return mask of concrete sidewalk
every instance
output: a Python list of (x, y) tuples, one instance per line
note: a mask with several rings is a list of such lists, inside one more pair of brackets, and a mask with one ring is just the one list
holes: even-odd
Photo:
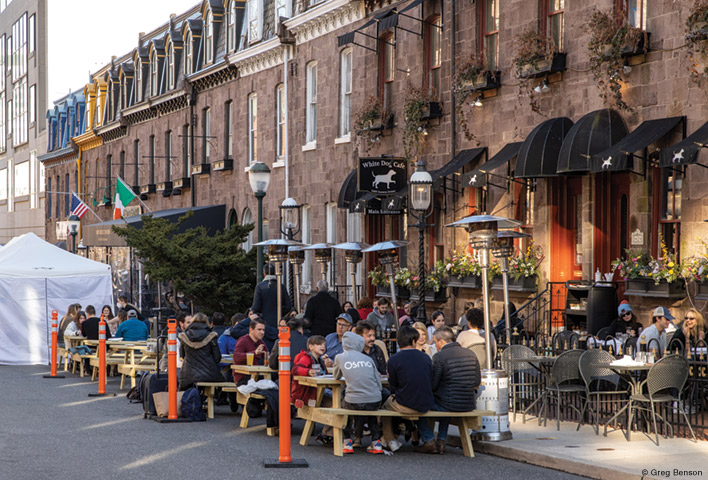
[(556, 430), (556, 423), (549, 421), (547, 427), (539, 426), (536, 418), (527, 419), (526, 424), (521, 423), (521, 416), (517, 416), (517, 422), (511, 424), (513, 440), (498, 442), (474, 442), (475, 451), (575, 474), (603, 480), (626, 479), (659, 479), (708, 478), (708, 441), (693, 442), (689, 439), (659, 437), (659, 447), (647, 435), (639, 432), (632, 432), (631, 442), (627, 441), (622, 431), (609, 431), (607, 437), (602, 436), (602, 426), (598, 437), (591, 426), (585, 424), (576, 432), (577, 423), (561, 422), (560, 431)]

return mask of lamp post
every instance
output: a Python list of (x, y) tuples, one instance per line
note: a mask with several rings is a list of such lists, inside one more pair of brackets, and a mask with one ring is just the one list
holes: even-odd
[(492, 250), (493, 255), (501, 260), (501, 268), (503, 284), (504, 308), (506, 339), (506, 344), (511, 345), (511, 329), (509, 309), (509, 295), (508, 280), (509, 258), (513, 255), (515, 247), (514, 242), (515, 238), (521, 238), (530, 237), (530, 235), (524, 233), (512, 231), (500, 231), (498, 234), (497, 245)]
[(282, 273), (283, 275), (282, 263), (289, 259), (289, 248), (294, 247), (303, 246), (298, 242), (285, 239), (273, 239), (254, 244), (259, 247), (268, 246), (269, 248), (269, 260), (274, 263), (277, 283), (277, 321), (279, 322), (282, 317)]
[(72, 237), (72, 253), (76, 254), (76, 237), (79, 231), (80, 225), (80, 218), (76, 215), (71, 215), (67, 221), (68, 228), (70, 233)]
[(362, 251), (371, 245), (361, 242), (347, 242), (339, 244), (333, 246), (333, 248), (345, 251), (345, 260), (350, 266), (353, 305), (357, 305), (358, 301), (357, 297), (356, 282), (357, 268), (359, 263), (361, 263), (363, 259), (363, 255)]
[[(294, 238), (300, 231), (300, 212), (301, 206), (292, 198), (288, 196), (279, 207), (279, 218), (280, 232), (289, 240), (294, 240)], [(294, 298), (300, 293), (295, 291), (294, 280), (294, 275), (293, 268), (289, 268), (288, 285), (294, 303)], [(291, 267), (295, 266), (291, 262)], [(300, 311), (298, 306), (298, 312)]]
[(398, 249), (409, 244), (407, 241), (392, 240), (394, 241), (388, 241), (380, 242), (363, 250), (362, 253), (378, 252), (379, 261), (384, 267), (389, 278), (392, 303), (392, 307), (395, 319), (394, 328), (394, 332), (397, 332), (399, 320), (398, 316), (397, 303), (394, 280), (394, 266), (398, 257)]
[[(426, 322), (425, 302), (425, 285), (426, 281), (424, 231), (427, 226), (425, 220), (432, 212), (425, 215), (431, 204), (431, 193), (433, 181), (432, 177), (426, 169), (425, 162), (419, 157), (416, 171), (412, 174), (409, 182), (411, 190), (410, 197), (412, 209), (411, 213), (418, 222), (416, 225), (419, 231), (418, 288), (419, 303), (418, 307), (417, 320), (424, 323)], [(414, 212), (417, 211), (417, 216)]]
[(298, 313), (301, 313), (301, 305), (299, 291), (300, 293), (300, 278), (302, 270), (302, 265), (305, 260), (305, 251), (300, 247), (290, 247), (288, 251), (288, 259), (294, 272), (295, 290), (294, 298), (295, 296), (295, 303)]
[(263, 240), (263, 222), (262, 201), (265, 196), (270, 183), (271, 171), (265, 163), (261, 162), (254, 162), (251, 166), (248, 171), (249, 182), (252, 190), (258, 201), (258, 229), (257, 266), (256, 270), (257, 278), (257, 282), (261, 281), (263, 277), (263, 250), (260, 244)]

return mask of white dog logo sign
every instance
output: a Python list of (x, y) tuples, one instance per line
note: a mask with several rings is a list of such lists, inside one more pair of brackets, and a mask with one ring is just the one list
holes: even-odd
[(374, 175), (374, 180), (371, 186), (376, 189), (380, 184), (385, 183), (387, 189), (390, 189), (390, 184), (394, 184), (397, 182), (392, 178), (396, 173), (392, 168), (384, 175), (377, 175), (372, 172), (373, 177)]
[(674, 153), (672, 160), (672, 164), (679, 163), (684, 159), (684, 150), (683, 148), (679, 151)]
[(603, 162), (601, 167), (604, 171), (604, 169), (609, 169), (612, 165), (612, 156), (610, 156), (606, 159), (603, 159), (602, 162)]

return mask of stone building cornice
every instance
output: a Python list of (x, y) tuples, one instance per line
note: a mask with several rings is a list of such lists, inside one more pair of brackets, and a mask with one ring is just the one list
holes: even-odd
[(281, 43), (279, 37), (275, 37), (245, 50), (233, 53), (227, 57), (227, 62), (232, 65), (238, 68), (238, 76), (243, 77), (265, 70), (275, 67), (283, 63), (283, 52), (286, 46)]
[(358, 0), (333, 0), (335, 1), (325, 2), (284, 22), (285, 27), (293, 34), (298, 44), (307, 42), (332, 32), (342, 27), (364, 18), (366, 14), (364, 1)]

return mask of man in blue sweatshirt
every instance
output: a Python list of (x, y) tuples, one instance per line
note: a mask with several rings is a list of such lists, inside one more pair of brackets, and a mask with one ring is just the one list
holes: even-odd
[(119, 325), (115, 335), (116, 338), (123, 338), (124, 341), (143, 341), (147, 339), (149, 335), (148, 329), (144, 322), (138, 319), (137, 311), (131, 309), (128, 313), (128, 319)]
[[(370, 357), (362, 353), (365, 342), (363, 337), (352, 332), (345, 332), (342, 338), (343, 352), (337, 356), (334, 362), (334, 377), (338, 379), (344, 377), (346, 384), (346, 389), (343, 403), (343, 407), (348, 409), (369, 411), (378, 410), (382, 398), (381, 394), (382, 386), (375, 363)], [(371, 435), (371, 443), (367, 450), (369, 454), (383, 454), (378, 428), (378, 422), (376, 416), (354, 416), (354, 438), (361, 439), (365, 422), (369, 424)], [(353, 453), (353, 444), (349, 424), (345, 427), (343, 453)]]
[[(386, 401), (382, 408), (410, 415), (427, 413), (435, 403), (433, 395), (431, 378), (432, 370), (432, 361), (428, 355), (415, 348), (419, 335), (418, 331), (411, 327), (403, 326), (398, 330), (397, 339), (400, 351), (391, 357), (388, 363), (389, 387), (392, 394)], [(392, 452), (401, 447), (393, 431), (391, 417), (382, 417), (383, 435)], [(435, 447), (434, 438), (427, 440), (424, 435), (422, 447), (417, 447), (415, 451), (427, 451), (431, 446), (434, 451)], [(425, 419), (419, 419), (418, 426), (420, 431), (430, 430)]]

